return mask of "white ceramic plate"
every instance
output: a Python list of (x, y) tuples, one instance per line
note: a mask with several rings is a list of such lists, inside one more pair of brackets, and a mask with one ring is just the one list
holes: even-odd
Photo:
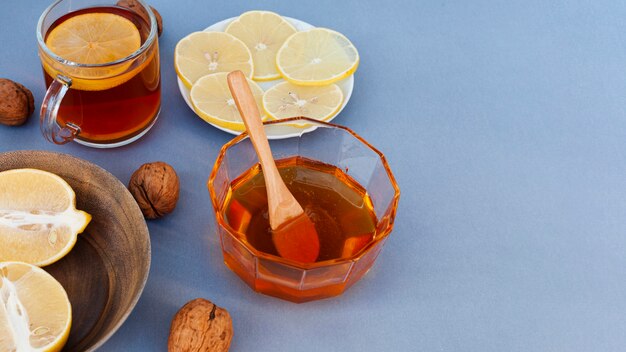
[[(299, 135), (303, 132), (301, 128), (286, 126), (272, 126), (266, 130), (269, 139), (278, 139), (287, 138)], [(352, 75), (336, 83), (342, 91), (344, 96), (344, 100), (341, 107), (336, 114), (326, 121), (331, 121), (343, 110), (350, 98), (353, 90), (354, 79)], [(289, 22), (299, 31), (307, 30), (315, 27), (305, 22), (288, 17), (282, 17)], [(233, 17), (216, 23), (203, 30), (206, 31), (224, 31), (229, 23), (238, 17)], [(179, 78), (178, 85), (182, 96), (189, 107), (193, 110), (189, 97), (190, 91)], [(257, 82), (262, 89), (266, 90), (275, 85), (285, 80), (278, 78), (277, 80), (262, 82)], [(221, 130), (237, 136), (242, 132), (221, 127), (209, 122), (208, 123)], [(314, 130), (314, 127), (304, 131), (307, 132)]]

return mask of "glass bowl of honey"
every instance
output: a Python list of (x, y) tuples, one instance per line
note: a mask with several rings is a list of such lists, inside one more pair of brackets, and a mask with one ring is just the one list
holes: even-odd
[(314, 224), (319, 237), (320, 251), (317, 260), (312, 263), (301, 263), (280, 257), (273, 243), (269, 221), (266, 188), (258, 158), (247, 134), (243, 133), (224, 145), (218, 156), (208, 181), (208, 186), (216, 216), (216, 226), (221, 242), (225, 264), (255, 291), (298, 303), (335, 296), (343, 293), (369, 271), (392, 230), (399, 198), (399, 188), (383, 154), (354, 132), (346, 127), (299, 117), (267, 122), (263, 125), (267, 132), (288, 125), (302, 130), (292, 138), (270, 140), (270, 147), (280, 173), (288, 188), (298, 201)]

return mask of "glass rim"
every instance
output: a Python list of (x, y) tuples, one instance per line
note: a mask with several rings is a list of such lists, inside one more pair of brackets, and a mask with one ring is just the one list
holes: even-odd
[(148, 50), (148, 49), (156, 39), (158, 31), (156, 19), (153, 12), (147, 4), (142, 0), (136, 0), (147, 12), (150, 19), (150, 31), (148, 36), (144, 43), (135, 51), (129, 55), (120, 59), (114, 61), (98, 64), (83, 64), (64, 59), (53, 52), (47, 47), (43, 38), (43, 24), (46, 17), (52, 10), (55, 7), (65, 0), (57, 0), (44, 10), (37, 23), (36, 33), (38, 44), (45, 54), (47, 56), (64, 65), (68, 66), (84, 68), (100, 68), (113, 66), (127, 62), (136, 58)]
[(291, 117), (291, 118), (272, 120), (263, 122), (263, 126), (267, 126), (284, 123), (291, 123), (299, 120), (317, 124), (321, 127), (341, 129), (349, 133), (360, 142), (364, 144), (377, 154), (388, 176), (394, 191), (394, 195), (390, 204), (391, 209), (387, 226), (371, 241), (357, 252), (351, 256), (343, 258), (330, 259), (312, 263), (303, 263), (291, 260), (275, 255), (263, 252), (244, 242), (240, 236), (244, 236), (226, 222), (221, 212), (214, 186), (214, 181), (218, 171), (226, 154), (227, 149), (248, 137), (247, 131), (243, 132), (223, 145), (218, 154), (207, 183), (216, 218), (216, 226), (222, 226), (228, 233), (228, 235), (249, 251), (256, 257), (264, 259), (300, 270), (307, 270), (343, 264), (350, 262), (355, 263), (368, 253), (379, 243), (385, 240), (393, 230), (399, 200), (400, 192), (399, 187), (384, 155), (363, 138), (347, 127), (313, 119), (306, 117)]

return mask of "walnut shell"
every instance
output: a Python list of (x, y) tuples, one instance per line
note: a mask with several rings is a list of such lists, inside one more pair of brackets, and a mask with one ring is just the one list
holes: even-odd
[(142, 212), (146, 218), (151, 219), (159, 218), (171, 212), (175, 209), (179, 196), (179, 180), (175, 171), (169, 164), (159, 161), (156, 162), (144, 164), (132, 174), (128, 188), (140, 207)]
[(28, 118), (34, 111), (34, 98), (32, 92), (19, 83), (12, 81), (8, 79), (0, 78), (0, 124), (11, 126), (16, 126), (24, 124)]
[(233, 333), (232, 321), (228, 311), (205, 299), (197, 298), (187, 303), (177, 312), (172, 320), (168, 342), (168, 352), (202, 352), (206, 351), (219, 352), (224, 352), (229, 350), (230, 345)]
[(154, 7), (150, 6), (155, 16), (157, 24), (158, 30), (158, 36), (160, 37), (163, 31), (163, 23), (162, 18), (160, 14)]
[[(121, 0), (117, 2), (118, 6), (127, 8), (133, 11), (143, 17), (146, 22), (149, 23), (149, 17), (143, 7), (140, 7), (136, 0)], [(161, 35), (163, 31), (163, 27), (162, 18), (160, 14), (154, 7), (150, 6), (150, 7), (154, 14), (157, 24), (158, 32), (158, 36), (162, 36)]]

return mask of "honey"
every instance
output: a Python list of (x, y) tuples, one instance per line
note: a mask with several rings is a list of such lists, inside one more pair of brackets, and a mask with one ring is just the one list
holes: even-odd
[[(342, 170), (334, 166), (300, 157), (292, 157), (276, 161), (280, 174), (288, 188), (304, 209), (306, 214), (314, 222), (320, 243), (320, 253), (316, 261), (321, 261), (351, 257), (374, 239), (376, 219), (371, 199), (364, 188)], [(272, 241), (272, 234), (268, 217), (267, 195), (261, 167), (258, 163), (236, 179), (232, 181), (221, 210), (227, 223), (241, 235), (241, 239), (259, 251), (278, 256), (276, 249)]]

